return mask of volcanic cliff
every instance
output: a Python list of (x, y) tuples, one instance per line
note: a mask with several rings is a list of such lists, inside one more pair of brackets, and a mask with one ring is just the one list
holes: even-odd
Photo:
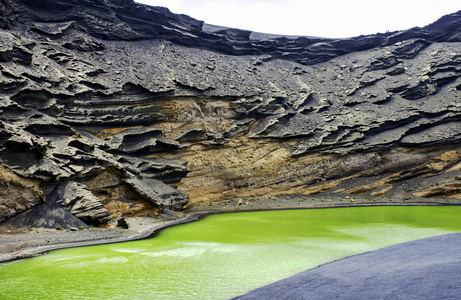
[(65, 209), (88, 224), (99, 224), (124, 216), (155, 215), (164, 209), (179, 209), (188, 203), (251, 195), (334, 193), (423, 197), (461, 197), (461, 189), (461, 12), (445, 16), (426, 27), (344, 39), (271, 35), (210, 25), (183, 15), (173, 14), (166, 8), (141, 5), (129, 0), (2, 0), (0, 6), (0, 222), (33, 208)]

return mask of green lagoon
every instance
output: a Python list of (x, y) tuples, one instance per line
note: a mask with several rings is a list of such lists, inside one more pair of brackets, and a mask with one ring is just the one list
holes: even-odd
[(330, 261), (400, 243), (432, 236), (461, 231), (461, 206), (388, 206), (383, 207), (363, 207), (272, 211), (233, 213), (212, 215), (196, 222), (172, 227), (162, 231), (154, 238), (137, 241), (54, 251), (46, 255), (24, 260), (0, 264), (0, 299), (229, 299), (254, 289)]

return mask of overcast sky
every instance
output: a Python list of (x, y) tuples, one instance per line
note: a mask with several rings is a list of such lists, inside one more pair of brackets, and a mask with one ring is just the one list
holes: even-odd
[(433, 22), (444, 15), (461, 10), (461, 0), (391, 0), (381, 1), (359, 0), (219, 0), (134, 0), (138, 2), (154, 6), (162, 6), (167, 7), (174, 13), (186, 14), (196, 19), (205, 21), (206, 23), (267, 33), (294, 35), (301, 35), (327, 37), (347, 37), (390, 31), (406, 29), (417, 26), (421, 27)]

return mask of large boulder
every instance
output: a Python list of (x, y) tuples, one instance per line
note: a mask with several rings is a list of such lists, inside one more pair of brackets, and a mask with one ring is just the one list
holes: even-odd
[(126, 180), (127, 183), (132, 186), (135, 191), (142, 197), (152, 203), (163, 208), (179, 209), (188, 203), (189, 199), (188, 195), (186, 192), (178, 190), (158, 180), (145, 178), (131, 178)]
[(106, 222), (110, 220), (109, 213), (107, 209), (103, 207), (103, 205), (97, 197), (89, 191), (85, 185), (75, 182), (67, 182), (58, 185), (50, 194), (47, 198), (47, 201), (51, 201), (56, 202), (68, 209), (70, 213), (85, 222), (91, 224), (95, 223), (98, 224)]

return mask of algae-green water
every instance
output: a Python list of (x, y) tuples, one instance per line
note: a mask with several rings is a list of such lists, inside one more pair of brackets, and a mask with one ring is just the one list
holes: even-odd
[(273, 211), (249, 212), (212, 215), (197, 222), (172, 227), (162, 231), (154, 238), (132, 242), (59, 250), (40, 257), (0, 264), (0, 299), (228, 299), (270, 283), (330, 261), (400, 243), (421, 238), (461, 231), (461, 207), (454, 206), (446, 207), (366, 207)]

